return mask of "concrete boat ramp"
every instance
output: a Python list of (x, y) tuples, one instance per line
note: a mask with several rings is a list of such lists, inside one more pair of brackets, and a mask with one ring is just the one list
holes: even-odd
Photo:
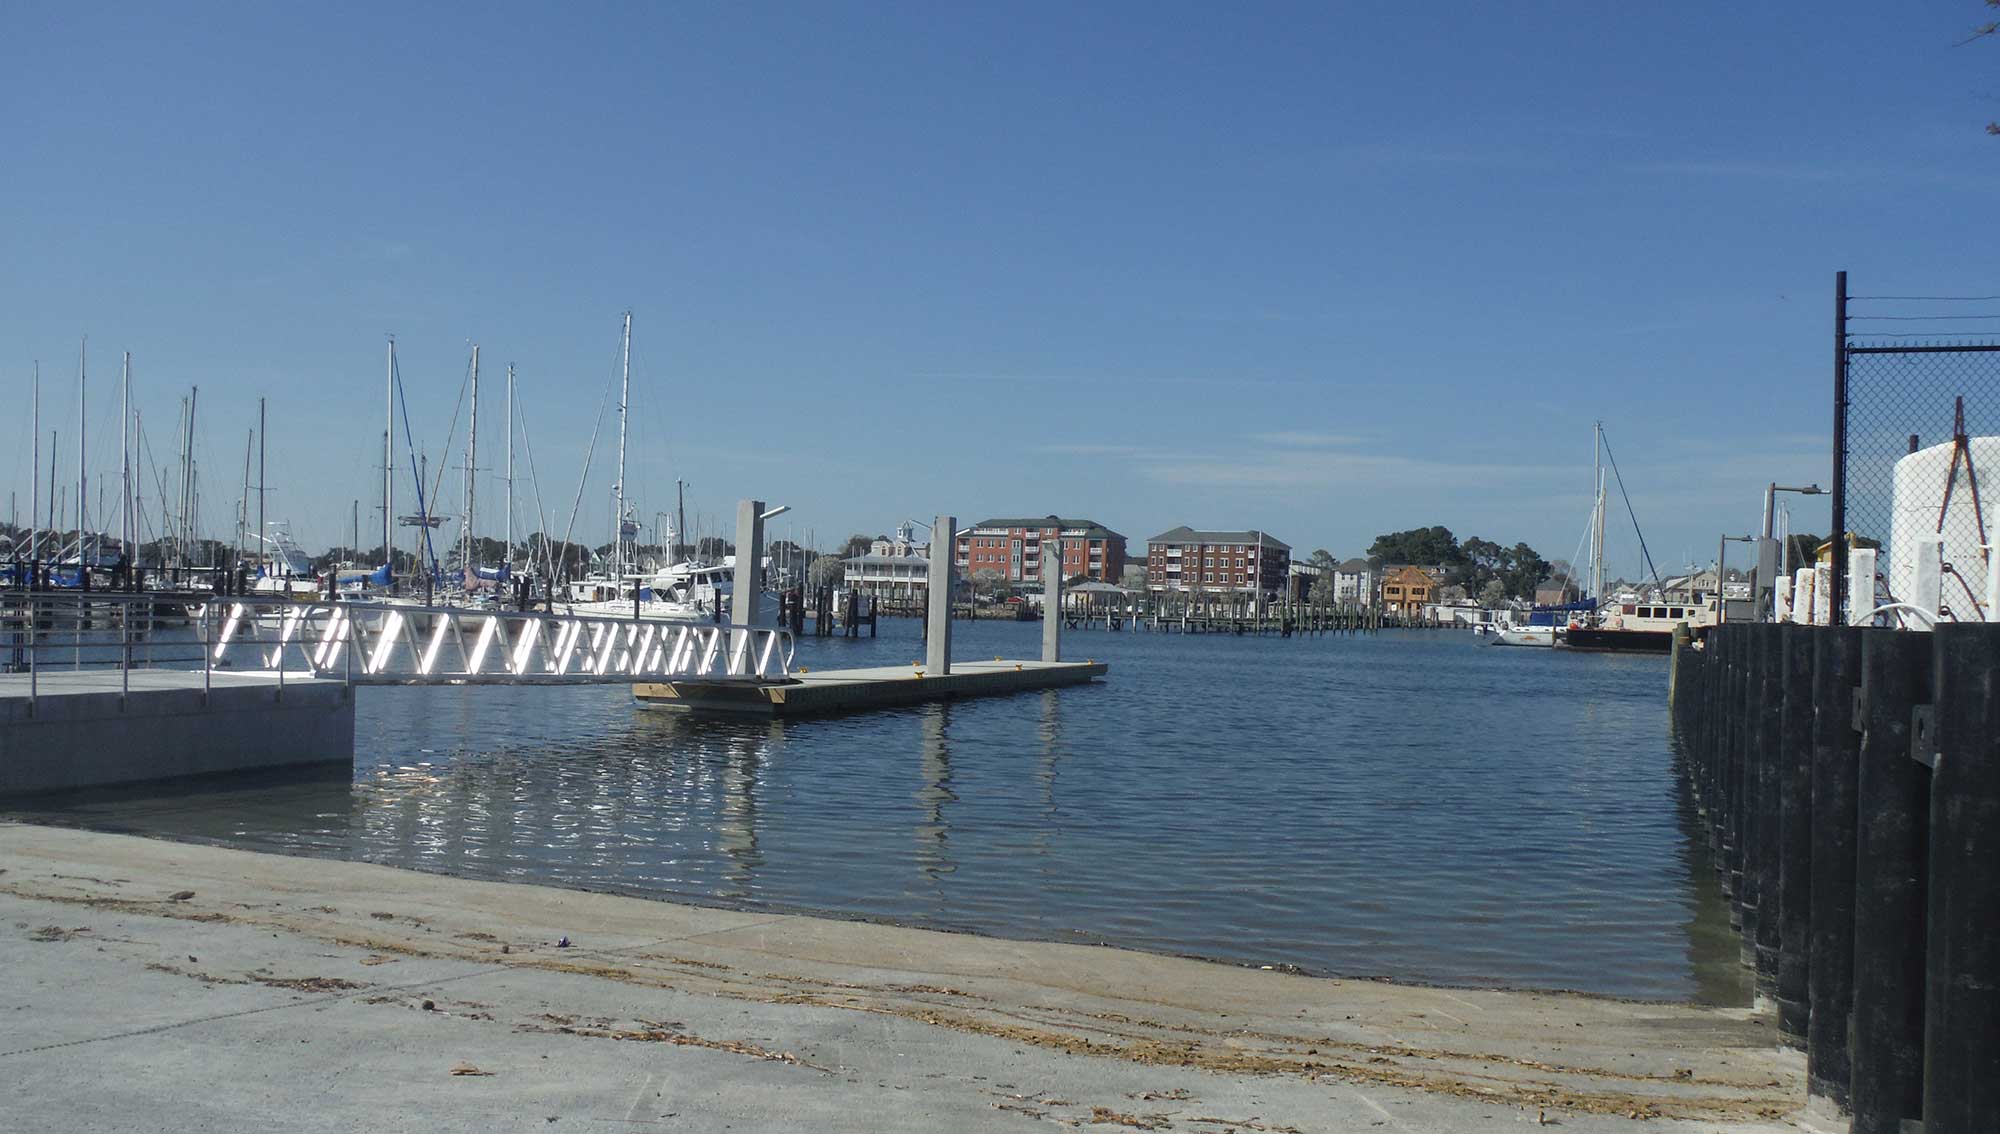
[(640, 684), (634, 686), (634, 697), (645, 707), (776, 717), (788, 717), (858, 711), (977, 696), (988, 696), (1082, 684), (1104, 676), (1109, 668), (1102, 662), (1020, 661), (995, 658), (992, 662), (952, 662), (947, 673), (928, 672), (923, 664), (813, 672), (804, 669), (787, 680), (757, 683), (700, 681)]
[(529, 885), (470, 881), (353, 862), (297, 858), (0, 822), (0, 1074), (9, 1084), (5, 1126), (25, 1130), (470, 1130), (1171, 1131), (1187, 1134), (1470, 1134), (1513, 1129), (1700, 1134), (1795, 1131), (1805, 1122), (1803, 1057), (1778, 1047), (1770, 1012), (1620, 1001), (1572, 994), (1419, 987), (1310, 977), (1085, 945), (1000, 940), (866, 923), (696, 907)]

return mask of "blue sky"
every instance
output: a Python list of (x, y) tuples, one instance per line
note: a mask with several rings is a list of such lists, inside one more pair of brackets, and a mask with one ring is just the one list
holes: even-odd
[[(33, 6), (12, 11), (0, 92), (0, 388), (21, 407), (34, 359), (71, 480), (77, 337), (90, 334), (92, 475), (115, 470), (115, 360), (130, 349), (148, 436), (164, 461), (180, 395), (199, 383), (207, 515), (231, 512), (256, 397), (270, 398), (271, 507), (315, 546), (344, 540), (350, 499), (377, 500), (384, 334), (397, 335), (415, 430), (438, 459), (473, 341), (481, 343), (490, 426), (505, 363), (514, 361), (545, 503), (561, 527), (616, 354), (619, 313), (636, 312), (632, 487), (649, 519), (685, 476), (696, 510), (718, 517), (741, 495), (792, 505), (776, 534), (882, 532), (907, 515), (1063, 512), (1097, 518), (1137, 540), (1176, 524), (1268, 529), (1297, 546), (1357, 554), (1378, 531), (1435, 523), (1569, 557), (1587, 519), (1591, 421), (1604, 419), (1657, 559), (1711, 558), (1717, 533), (1755, 525), (1764, 481), (1827, 481), (1831, 277), (1846, 267), (1863, 293), (2000, 293), (1985, 227), (2000, 149), (2000, 41), (1953, 47), (1986, 11), (1969, 3), (1682, 6), (1669, 14), (1598, 5), (591, 6)], [(608, 539), (608, 442), (601, 442), (578, 531)], [(24, 415), (0, 428), (0, 474), (27, 505)], [(1637, 572), (1634, 541), (1613, 523), (1613, 571)], [(499, 430), (484, 430), (481, 463), (498, 471)], [(1801, 503), (1796, 526), (1824, 531), (1824, 509)]]

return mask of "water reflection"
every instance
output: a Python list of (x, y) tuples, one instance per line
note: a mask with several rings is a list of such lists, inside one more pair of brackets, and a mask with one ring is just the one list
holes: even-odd
[[(40, 801), (26, 817), (288, 852), (379, 861), (482, 878), (536, 881), (765, 909), (823, 912), (1012, 935), (1095, 941), (1323, 972), (1743, 1003), (1748, 998), (1700, 831), (1667, 745), (1660, 660), (1482, 649), (1453, 634), (1418, 634), (1311, 641), (1096, 633), (1089, 650), (1114, 666), (1106, 685), (799, 722), (697, 718), (635, 709), (626, 690), (557, 688), (365, 689), (351, 780), (278, 781)], [(817, 669), (908, 660), (913, 627), (885, 622), (881, 640), (802, 641), (800, 661)], [(956, 631), (965, 656), (1034, 655), (1034, 624), (978, 623)]]
[(946, 809), (958, 799), (952, 788), (951, 742), (949, 733), (952, 705), (946, 702), (921, 707), (919, 727), (919, 752), (920, 786), (914, 796), (920, 807), (919, 819), (915, 827), (916, 863), (921, 874), (934, 884), (957, 869), (950, 855)]
[(1754, 991), (1753, 971), (1740, 965), (1740, 936), (1729, 925), (1729, 908), (1721, 889), (1707, 827), (1688, 782), (1685, 763), (1677, 745), (1674, 758), (1675, 809), (1684, 839), (1680, 856), (1693, 895), (1685, 928), (1688, 945), (1689, 976), (1694, 985), (1694, 998), (1705, 1003), (1740, 1005), (1752, 1002)]

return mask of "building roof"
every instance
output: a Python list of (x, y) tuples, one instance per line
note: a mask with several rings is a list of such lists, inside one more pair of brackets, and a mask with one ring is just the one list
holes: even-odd
[(900, 565), (905, 564), (923, 566), (928, 566), (928, 557), (911, 554), (898, 556), (870, 554), (840, 559), (843, 564), (857, 566)]
[(1341, 574), (1357, 574), (1372, 571), (1373, 567), (1367, 559), (1359, 557), (1355, 557), (1339, 563), (1336, 569)]
[(1150, 538), (1148, 543), (1185, 544), (1254, 544), (1275, 549), (1289, 551), (1290, 545), (1275, 538), (1267, 532), (1248, 531), (1197, 530), (1182, 525)]
[(973, 529), (990, 528), (1042, 530), (1055, 525), (1065, 532), (1080, 530), (1086, 538), (1124, 538), (1096, 520), (1059, 517), (1055, 515), (1039, 517), (1013, 518), (997, 518), (982, 520), (956, 533), (961, 536), (969, 534)]

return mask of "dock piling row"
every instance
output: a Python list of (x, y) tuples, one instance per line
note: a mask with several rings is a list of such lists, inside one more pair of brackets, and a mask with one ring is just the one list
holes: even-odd
[(1851, 1115), (1854, 1134), (1902, 1134), (1905, 1120), (1922, 1123), (1925, 1134), (1971, 1134), (2000, 1114), (2000, 872), (2000, 625), (1946, 625), (1931, 633), (1782, 624), (1724, 624), (1698, 648), (1683, 634), (1675, 642), (1672, 717), (1686, 777), (1700, 809), (1714, 861), (1760, 995), (1775, 999), (1780, 1042), (1806, 1049), (1809, 1091)]

